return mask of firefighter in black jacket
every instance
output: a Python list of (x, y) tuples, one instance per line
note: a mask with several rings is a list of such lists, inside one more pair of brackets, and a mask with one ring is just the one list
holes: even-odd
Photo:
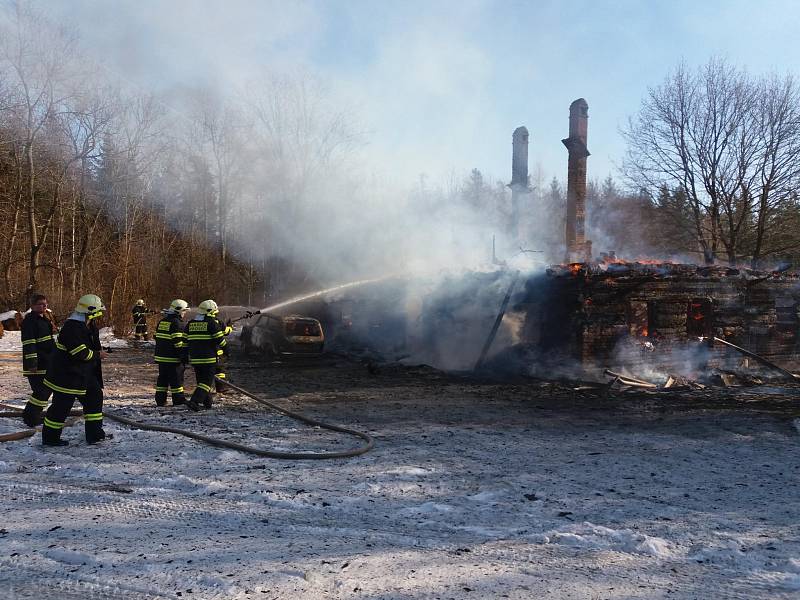
[(132, 309), (133, 322), (134, 326), (134, 340), (148, 340), (148, 333), (146, 316), (154, 313), (147, 308), (143, 299), (138, 299)]
[(187, 407), (195, 411), (205, 408), (211, 408), (215, 386), (215, 371), (221, 344), (224, 340), (225, 331), (216, 318), (218, 311), (217, 304), (212, 300), (205, 300), (198, 305), (200, 313), (187, 324), (186, 330), (189, 352), (189, 361), (194, 369), (197, 384), (192, 396), (187, 402)]
[(44, 385), (44, 380), (52, 354), (55, 348), (54, 331), (54, 325), (47, 311), (47, 298), (40, 294), (35, 294), (31, 300), (31, 310), (22, 321), (21, 332), (23, 355), (23, 375), (28, 378), (32, 392), (24, 408), (22, 418), (26, 425), (33, 427), (42, 423), (42, 414), (47, 405), (52, 391)]
[(154, 336), (156, 344), (154, 359), (158, 366), (159, 371), (155, 389), (155, 401), (158, 406), (166, 406), (168, 391), (172, 393), (172, 402), (174, 406), (185, 404), (185, 399), (183, 383), (185, 366), (188, 361), (186, 335), (181, 325), (183, 319), (188, 310), (188, 303), (180, 298), (172, 301), (169, 308), (164, 313), (164, 317), (158, 322)]
[(65, 322), (61, 329), (48, 373), (43, 383), (53, 391), (52, 403), (47, 411), (42, 429), (42, 441), (45, 446), (64, 446), (69, 443), (61, 439), (62, 429), (76, 398), (80, 401), (83, 407), (86, 441), (92, 445), (106, 438), (102, 425), (103, 384), (101, 362), (108, 354), (101, 350), (97, 320), (105, 309), (100, 298), (92, 293), (80, 298), (74, 311)]

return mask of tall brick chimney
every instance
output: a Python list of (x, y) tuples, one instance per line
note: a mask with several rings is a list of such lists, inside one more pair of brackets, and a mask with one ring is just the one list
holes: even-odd
[(591, 242), (585, 239), (585, 205), (587, 182), (587, 158), (590, 154), (587, 147), (588, 111), (588, 104), (584, 99), (580, 98), (571, 103), (569, 114), (569, 137), (562, 140), (568, 151), (567, 207), (566, 230), (566, 263), (591, 261)]
[(512, 137), (512, 179), (508, 186), (511, 190), (511, 219), (510, 230), (514, 245), (523, 245), (523, 231), (520, 206), (530, 191), (528, 179), (528, 155), (529, 133), (525, 126), (521, 126), (514, 130)]

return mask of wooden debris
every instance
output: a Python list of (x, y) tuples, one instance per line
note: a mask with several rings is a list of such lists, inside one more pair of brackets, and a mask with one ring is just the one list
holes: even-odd
[(710, 338), (715, 342), (717, 342), (729, 347), (741, 353), (746, 356), (754, 359), (768, 367), (784, 374), (784, 375), (793, 379), (800, 379), (800, 375), (791, 372), (752, 352), (717, 337)]
[(649, 382), (620, 374), (607, 369), (604, 372), (605, 375), (612, 377), (621, 384), (633, 387), (653, 388), (657, 388), (657, 385)]

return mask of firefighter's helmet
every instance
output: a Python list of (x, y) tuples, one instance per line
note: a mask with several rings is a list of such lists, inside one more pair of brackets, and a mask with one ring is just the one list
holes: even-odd
[(189, 309), (188, 303), (184, 300), (180, 299), (176, 299), (171, 302), (169, 309), (171, 312), (182, 315)]
[(211, 300), (205, 300), (199, 304), (198, 308), (200, 313), (212, 316), (216, 315), (218, 312), (218, 307), (215, 301)]
[(135, 304), (137, 306), (145, 306), (145, 303), (143, 299), (138, 299)]
[(96, 316), (100, 313), (105, 310), (103, 303), (99, 296), (92, 294), (88, 294), (83, 296), (79, 299), (75, 309), (76, 312), (88, 315), (89, 316)]

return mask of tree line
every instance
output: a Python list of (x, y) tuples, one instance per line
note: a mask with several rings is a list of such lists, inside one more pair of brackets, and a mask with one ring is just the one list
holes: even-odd
[(8, 4), (0, 24), (0, 308), (21, 308), (35, 291), (48, 294), (58, 313), (66, 314), (80, 295), (95, 292), (104, 300), (114, 322), (124, 330), (129, 328), (130, 306), (141, 297), (153, 306), (166, 305), (175, 295), (196, 303), (211, 296), (220, 303), (256, 304), (303, 282), (309, 277), (292, 257), (292, 236), (285, 223), (300, 222), (325, 172), (354, 139), (342, 114), (324, 110), (325, 91), (309, 77), (264, 76), (235, 98), (222, 96), (211, 88), (195, 88), (169, 98), (135, 88), (99, 66), (84, 53), (74, 32), (49, 21), (26, 2)]

